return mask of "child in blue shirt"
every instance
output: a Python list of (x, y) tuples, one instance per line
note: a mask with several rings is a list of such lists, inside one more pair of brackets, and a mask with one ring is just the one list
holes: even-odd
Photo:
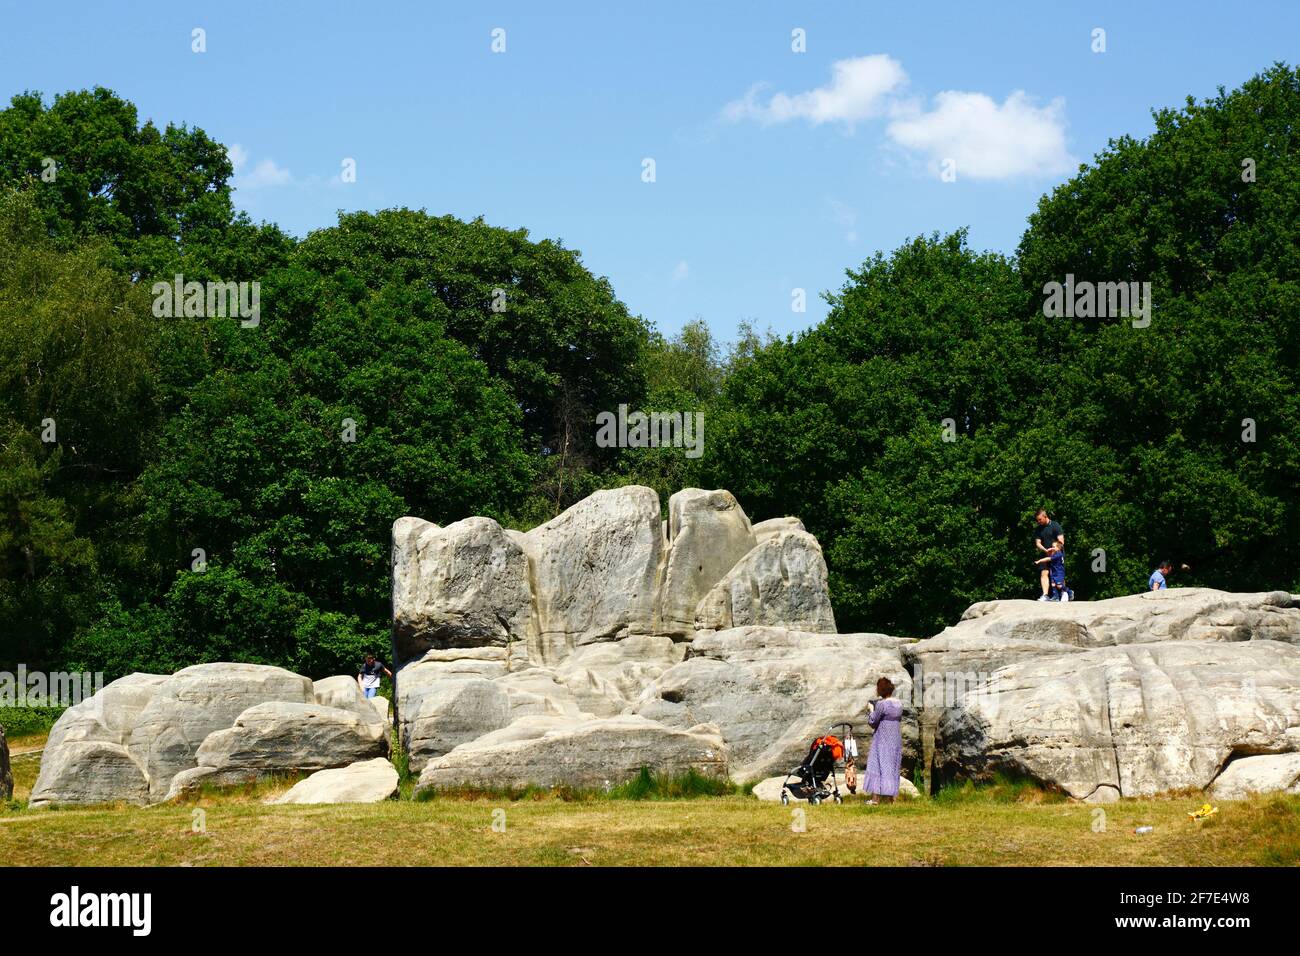
[(1049, 571), (1049, 581), (1051, 593), (1047, 599), (1057, 601), (1069, 601), (1072, 597), (1072, 591), (1066, 587), (1063, 550), (1059, 543), (1054, 543), (1045, 557), (1038, 560), (1036, 564), (1047, 564)]

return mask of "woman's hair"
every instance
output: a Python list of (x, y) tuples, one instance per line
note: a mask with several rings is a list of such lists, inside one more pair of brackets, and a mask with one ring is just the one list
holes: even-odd
[(876, 689), (877, 695), (882, 698), (886, 698), (892, 695), (895, 685), (886, 677), (882, 677), (877, 680)]

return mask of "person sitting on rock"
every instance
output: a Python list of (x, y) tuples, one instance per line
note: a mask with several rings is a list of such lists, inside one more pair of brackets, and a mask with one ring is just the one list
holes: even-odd
[(891, 696), (895, 688), (887, 677), (880, 677), (876, 686), (879, 700), (875, 702), (867, 719), (874, 731), (870, 746), (862, 788), (864, 794), (873, 794), (868, 805), (878, 805), (881, 801), (892, 802), (899, 792), (901, 760), (901, 729), (902, 703)]
[(373, 653), (366, 653), (365, 660), (358, 674), (358, 683), (363, 693), (366, 698), (375, 698), (381, 681), (381, 674), (392, 678), (392, 672), (385, 667), (382, 662), (378, 661)]

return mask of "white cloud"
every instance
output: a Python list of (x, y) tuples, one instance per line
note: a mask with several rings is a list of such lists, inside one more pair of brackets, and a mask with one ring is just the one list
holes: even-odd
[(672, 279), (674, 283), (684, 281), (689, 275), (689, 265), (684, 259), (678, 262), (673, 271)]
[(1000, 106), (986, 94), (946, 90), (935, 97), (933, 108), (927, 111), (914, 104), (899, 107), (897, 116), (888, 124), (887, 134), (895, 143), (926, 156), (934, 167), (952, 158), (958, 178), (1001, 179), (1020, 176), (1053, 175), (1069, 171), (1076, 163), (1065, 146), (1064, 99), (1058, 98), (1040, 108), (1022, 91), (1014, 91)]
[(837, 121), (850, 124), (879, 115), (885, 107), (888, 95), (905, 83), (906, 75), (900, 63), (884, 53), (834, 62), (831, 83), (799, 94), (774, 93), (766, 103), (759, 102), (764, 85), (753, 86), (743, 98), (727, 104), (723, 111), (724, 117), (734, 122), (752, 119), (766, 125), (803, 119), (814, 125)]
[[(901, 63), (884, 53), (834, 62), (829, 84), (795, 95), (778, 92), (764, 99), (762, 84), (752, 87), (743, 98), (725, 105), (722, 116), (731, 122), (755, 121), (765, 126), (802, 119), (813, 126), (836, 121), (849, 125), (875, 117), (888, 116), (885, 135), (893, 143), (924, 159), (933, 170), (952, 159), (958, 178), (994, 180), (1025, 176), (1049, 176), (1068, 172), (1078, 164), (1066, 149), (1065, 103), (1060, 97), (1041, 107), (1023, 91), (1012, 92), (1002, 104), (980, 92), (948, 91), (939, 93), (928, 108), (923, 100), (901, 98), (908, 79)], [(845, 223), (852, 237), (852, 223)]]
[(249, 170), (250, 152), (239, 144), (232, 144), (227, 150), (234, 169), (234, 178), (231, 184), (236, 188), (250, 189), (286, 185), (294, 181), (290, 171), (268, 158), (261, 160)]

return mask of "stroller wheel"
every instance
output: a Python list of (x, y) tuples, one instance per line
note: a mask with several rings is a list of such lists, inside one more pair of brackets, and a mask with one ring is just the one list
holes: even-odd
[(780, 802), (784, 805), (789, 805), (789, 792), (783, 789), (780, 795)]
[(837, 804), (842, 804), (843, 800), (841, 795), (837, 793), (834, 796), (834, 802)]
[(808, 803), (811, 805), (818, 805), (821, 801), (819, 796), (813, 795), (808, 798)]

